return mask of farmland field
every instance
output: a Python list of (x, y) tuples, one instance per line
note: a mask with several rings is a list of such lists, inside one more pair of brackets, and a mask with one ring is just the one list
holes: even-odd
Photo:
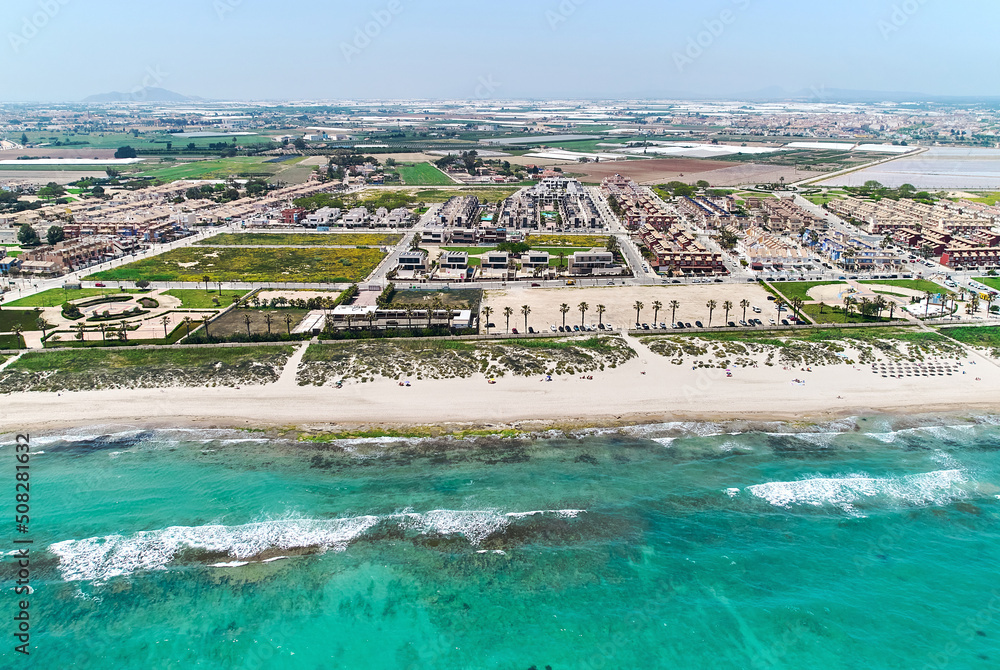
[(224, 179), (231, 175), (244, 176), (257, 176), (270, 177), (294, 166), (296, 162), (273, 163), (262, 157), (236, 157), (221, 159), (192, 161), (187, 163), (170, 163), (160, 164), (155, 167), (147, 167), (141, 174), (166, 181), (172, 181), (186, 179)]
[(202, 241), (198, 245), (221, 246), (271, 246), (275, 247), (288, 246), (393, 246), (403, 238), (400, 234), (364, 234), (342, 233), (291, 234), (271, 233), (223, 233)]
[(453, 180), (436, 167), (428, 163), (419, 163), (412, 165), (399, 165), (398, 168), (402, 181), (407, 185), (429, 186), (450, 185), (455, 183)]
[(332, 283), (347, 283), (361, 281), (371, 273), (385, 255), (381, 251), (369, 249), (278, 248), (238, 249), (221, 247), (217, 249), (188, 247), (179, 249), (90, 276), (88, 280), (132, 281), (142, 279), (150, 281), (179, 281), (199, 283), (206, 274), (214, 281)]

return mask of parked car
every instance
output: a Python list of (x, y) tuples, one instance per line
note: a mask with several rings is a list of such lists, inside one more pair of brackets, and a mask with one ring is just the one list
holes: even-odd
[(739, 322), (739, 326), (744, 327), (748, 326), (748, 323), (744, 320), (741, 319)]
[(678, 329), (683, 329), (686, 327), (684, 323), (682, 322), (677, 322), (676, 327)]
[(661, 322), (659, 325), (659, 328), (664, 330), (668, 328), (667, 327), (666, 323)]
[(551, 332), (555, 333), (556, 331), (557, 333), (557, 326), (555, 325), (551, 325), (550, 328)]
[(532, 282), (531, 287), (539, 287), (542, 285), (539, 283), (533, 283)]
[(531, 334), (535, 334), (533, 327), (529, 327), (528, 329), (528, 333)]
[(782, 319), (781, 324), (785, 326), (786, 326), (790, 325), (789, 321), (786, 319)]
[(650, 328), (649, 324), (645, 323), (642, 324), (642, 329), (645, 330), (650, 330)]
[(512, 334), (519, 334), (517, 329), (516, 328), (512, 328), (511, 330)]
[(573, 326), (573, 332), (580, 332), (580, 327), (578, 326)]
[(704, 327), (702, 323), (703, 322), (697, 321), (696, 320), (695, 325), (698, 328), (704, 328)]
[(107, 285), (101, 282), (97, 282), (96, 284), (95, 282), (95, 287), (99, 288), (103, 288)]
[(691, 323), (687, 322), (685, 324), (686, 329), (687, 328), (692, 328), (692, 327)]

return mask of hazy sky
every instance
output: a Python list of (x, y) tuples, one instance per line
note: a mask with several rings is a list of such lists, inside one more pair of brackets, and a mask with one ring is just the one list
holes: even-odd
[(994, 33), (1000, 22), (1000, 3), (992, 0), (847, 0), (821, 2), (797, 0), (714, 0), (691, 2), (640, 0), (360, 0), (352, 3), (339, 0), (4, 0), (0, 72), (0, 99), (23, 101), (77, 100), (96, 93), (133, 90), (147, 84), (210, 99), (531, 98), (665, 97), (684, 93), (737, 96), (775, 86), (790, 91), (840, 89), (920, 92), (937, 95), (1000, 96), (995, 69), (1000, 48)]

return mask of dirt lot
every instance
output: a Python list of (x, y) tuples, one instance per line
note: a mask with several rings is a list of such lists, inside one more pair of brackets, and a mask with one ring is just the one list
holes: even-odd
[(658, 184), (676, 180), (693, 182), (704, 178), (704, 173), (730, 167), (731, 164), (718, 161), (695, 159), (652, 159), (642, 160), (619, 161), (611, 163), (589, 163), (585, 164), (573, 163), (571, 168), (563, 167), (566, 172), (586, 175), (580, 180), (590, 182), (599, 182), (607, 177), (619, 174), (626, 176), (641, 184)]
[(823, 173), (812, 171), (800, 170), (790, 166), (781, 166), (744, 163), (733, 165), (706, 173), (699, 173), (696, 178), (708, 181), (712, 186), (722, 187), (727, 186), (751, 185), (762, 183), (777, 183), (783, 176), (786, 183), (793, 183), (800, 180), (819, 176)]
[(503, 309), (509, 305), (515, 312), (510, 321), (511, 327), (523, 329), (524, 321), (520, 306), (527, 304), (532, 308), (527, 323), (536, 329), (548, 329), (551, 324), (562, 325), (562, 317), (558, 307), (565, 302), (572, 309), (565, 318), (568, 325), (580, 325), (581, 315), (577, 305), (585, 301), (590, 307), (585, 319), (588, 324), (598, 324), (597, 305), (602, 304), (607, 308), (602, 322), (619, 328), (628, 327), (635, 323), (636, 312), (633, 306), (637, 300), (645, 303), (640, 315), (641, 322), (653, 323), (653, 301), (660, 301), (664, 305), (657, 316), (658, 322), (668, 322), (671, 318), (670, 301), (677, 300), (680, 304), (675, 320), (694, 323), (697, 319), (708, 325), (708, 310), (706, 305), (709, 300), (716, 300), (718, 304), (712, 321), (713, 325), (722, 325), (724, 316), (723, 303), (727, 300), (734, 302), (734, 309), (730, 314), (730, 320), (738, 321), (743, 316), (739, 304), (744, 298), (765, 311), (758, 317), (766, 319), (774, 316), (773, 309), (768, 309), (767, 293), (756, 284), (709, 284), (705, 285), (675, 285), (632, 287), (601, 287), (542, 289), (518, 288), (505, 291), (488, 291), (483, 301), (495, 310), (490, 318), (502, 331), (506, 324)]
[(251, 316), (250, 332), (261, 334), (268, 332), (265, 317), (268, 313), (272, 315), (271, 332), (276, 333), (287, 332), (288, 328), (285, 321), (286, 314), (293, 317), (290, 326), (292, 330), (309, 314), (309, 310), (285, 309), (276, 310), (254, 309), (237, 309), (229, 312), (224, 316), (210, 324), (210, 333), (214, 336), (223, 337), (240, 333), (245, 335), (248, 329), (243, 315)]

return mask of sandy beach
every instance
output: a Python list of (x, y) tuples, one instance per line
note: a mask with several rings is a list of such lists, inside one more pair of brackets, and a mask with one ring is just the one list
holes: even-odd
[(845, 364), (804, 369), (783, 367), (733, 368), (729, 378), (725, 370), (676, 366), (629, 337), (639, 356), (623, 365), (586, 375), (553, 377), (551, 382), (539, 378), (505, 377), (490, 385), (481, 374), (468, 379), (414, 380), (408, 388), (393, 380), (345, 384), (343, 388), (296, 385), (294, 374), (297, 355), (277, 383), (262, 386), (138, 389), (51, 393), (19, 393), (5, 396), (0, 428), (5, 431), (39, 431), (73, 426), (119, 424), (154, 426), (193, 425), (211, 427), (329, 430), (368, 426), (393, 427), (434, 425), (447, 427), (566, 426), (614, 425), (679, 420), (760, 420), (815, 421), (860, 414), (994, 411), (1000, 404), (1000, 370), (994, 362), (975, 352), (959, 358), (953, 376), (884, 377), (872, 371), (871, 365)]

